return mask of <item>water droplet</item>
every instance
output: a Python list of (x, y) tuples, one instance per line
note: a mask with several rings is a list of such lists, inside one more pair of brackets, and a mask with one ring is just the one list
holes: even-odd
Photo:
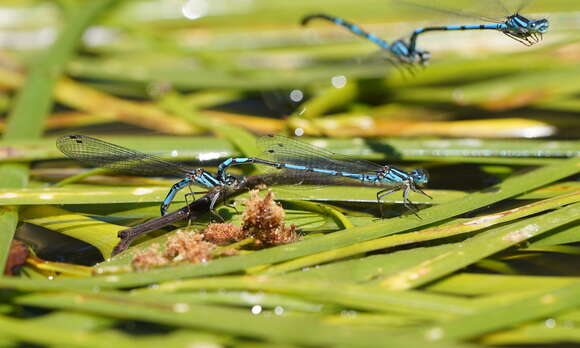
[(150, 188), (138, 188), (133, 191), (133, 195), (145, 195), (153, 192), (154, 191)]
[(438, 340), (442, 339), (444, 335), (444, 331), (440, 327), (436, 327), (431, 329), (426, 332), (426, 339), (432, 341)]
[(556, 320), (552, 318), (548, 318), (550, 319), (545, 320), (545, 326), (548, 328), (555, 328), (556, 326)]
[(352, 318), (357, 316), (357, 312), (353, 310), (345, 310), (341, 311), (340, 315), (346, 317)]
[[(172, 85), (170, 82), (166, 81), (158, 81), (160, 80), (148, 84), (147, 88), (147, 92), (149, 96), (155, 99), (159, 98), (166, 94), (172, 90)], [(134, 68), (134, 72), (138, 74), (143, 73), (138, 71)]]
[(464, 92), (460, 89), (457, 89), (453, 91), (452, 96), (453, 100), (457, 102), (458, 103), (463, 103), (465, 100), (465, 96)]
[(262, 311), (262, 306), (260, 305), (256, 305), (251, 308), (251, 313), (255, 315), (257, 315), (261, 313)]
[(339, 75), (332, 77), (331, 80), (332, 85), (336, 88), (342, 88), (346, 85), (347, 81), (347, 78), (343, 75)]
[(301, 128), (296, 128), (294, 131), (295, 136), (303, 136), (304, 134), (304, 130)]
[(282, 315), (284, 312), (284, 308), (280, 306), (276, 306), (274, 310), (274, 313), (277, 315)]
[(254, 293), (244, 292), (241, 296), (243, 300), (247, 302), (248, 303), (252, 303), (254, 304), (259, 303), (264, 301), (264, 297), (263, 293)]
[(302, 91), (298, 89), (295, 89), (290, 92), (290, 99), (294, 102), (299, 102), (303, 100), (304, 96), (304, 95)]
[(197, 342), (190, 345), (187, 345), (188, 348), (222, 348), (223, 346), (219, 344), (215, 343), (207, 342)]
[(109, 276), (105, 278), (105, 281), (108, 282), (112, 283), (117, 282), (119, 281), (119, 277), (117, 276)]
[(177, 303), (173, 306), (173, 310), (178, 313), (184, 313), (189, 311), (189, 305), (184, 303)]
[(207, 152), (203, 153), (200, 153), (198, 156), (198, 160), (201, 161), (207, 161), (222, 158), (229, 155), (228, 153), (224, 152)]
[(194, 20), (200, 18), (208, 14), (209, 9), (209, 5), (207, 0), (188, 0), (183, 4), (182, 9), (182, 15), (189, 19)]
[(118, 36), (118, 32), (109, 28), (100, 26), (95, 26), (87, 29), (83, 35), (83, 40), (85, 44), (90, 47), (96, 47), (105, 45), (110, 43), (115, 40)]

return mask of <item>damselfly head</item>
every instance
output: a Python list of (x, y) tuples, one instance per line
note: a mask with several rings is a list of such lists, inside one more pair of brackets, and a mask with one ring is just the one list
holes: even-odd
[(430, 52), (426, 51), (418, 51), (416, 52), (419, 59), (419, 63), (422, 65), (426, 65), (429, 63), (431, 56)]
[(223, 184), (227, 186), (236, 186), (240, 184), (240, 180), (236, 177), (232, 175), (227, 175), (224, 179)]
[(412, 178), (414, 183), (419, 185), (423, 185), (426, 184), (429, 180), (429, 176), (427, 172), (425, 170), (421, 169), (414, 169), (410, 174), (411, 178)]
[(530, 32), (543, 34), (547, 32), (549, 28), (549, 20), (544, 18), (545, 19), (534, 20), (530, 20), (528, 27), (530, 31)]

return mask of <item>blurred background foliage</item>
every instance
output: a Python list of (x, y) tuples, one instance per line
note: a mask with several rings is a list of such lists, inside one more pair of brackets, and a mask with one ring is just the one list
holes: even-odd
[[(388, 41), (407, 37), (413, 29), (432, 24), (474, 24), (473, 19), (456, 17), (384, 0), (177, 0), (5, 1), (0, 1), (0, 131), (0, 264), (14, 261), (13, 235), (32, 249), (18, 275), (0, 278), (4, 302), (0, 306), (0, 346), (16, 346), (23, 342), (43, 346), (138, 346), (237, 347), (388, 346), (565, 345), (580, 342), (579, 214), (580, 90), (580, 2), (572, 0), (534, 1), (523, 14), (549, 17), (551, 26), (542, 43), (528, 48), (496, 32), (445, 32), (424, 34), (418, 47), (432, 52), (431, 65), (408, 72), (392, 66), (375, 46), (330, 23), (313, 21), (306, 29), (298, 24), (303, 16), (319, 12), (345, 17)], [(170, 227), (138, 240), (130, 250), (108, 260), (119, 231), (157, 217), (159, 204), (176, 178), (122, 177), (85, 169), (67, 159), (54, 147), (55, 136), (77, 133), (94, 135), (124, 146), (214, 170), (219, 161), (234, 155), (258, 155), (254, 135), (273, 133), (312, 137), (306, 140), (336, 152), (408, 168), (425, 167), (432, 174), (427, 189), (433, 200), (414, 194), (410, 198), (423, 208), (418, 217), (406, 213), (398, 193), (386, 198), (386, 219), (377, 219), (374, 187), (272, 187), (287, 213), (286, 220), (298, 226), (304, 240), (295, 244), (262, 250), (241, 249), (239, 256), (145, 272), (132, 272), (129, 266), (134, 252), (165, 240), (176, 231)], [(218, 211), (230, 221), (239, 224), (240, 212), (225, 206)], [(438, 5), (469, 9), (473, 1), (440, 0)], [(191, 225), (203, 229), (211, 219), (209, 215)], [(257, 174), (260, 168), (248, 168), (240, 174)], [(186, 202), (180, 194), (173, 210)], [(235, 199), (239, 211), (246, 194)]]

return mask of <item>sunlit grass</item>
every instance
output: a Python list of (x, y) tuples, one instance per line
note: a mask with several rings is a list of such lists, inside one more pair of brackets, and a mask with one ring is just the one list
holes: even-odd
[[(0, 124), (0, 263), (6, 262), (13, 235), (28, 242), (39, 254), (29, 258), (19, 275), (0, 278), (5, 295), (0, 320), (1, 343), (91, 347), (176, 346), (302, 347), (325, 346), (474, 346), (579, 343), (578, 287), (580, 166), (578, 32), (571, 20), (579, 5), (568, 1), (536, 2), (530, 11), (554, 13), (554, 29), (540, 45), (527, 49), (495, 33), (444, 33), (420, 39), (433, 51), (433, 64), (411, 75), (399, 72), (373, 52), (373, 46), (330, 24), (319, 23), (302, 30), (297, 23), (303, 15), (319, 11), (345, 16), (389, 40), (403, 37), (412, 27), (435, 20), (427, 14), (392, 7), (390, 2), (331, 0), (207, 2), (212, 15), (190, 20), (197, 1), (172, 3), (133, 1), (113, 5), (113, 1), (101, 0), (82, 5), (71, 2), (17, 2), (1, 5), (13, 10), (13, 28), (24, 31), (64, 24), (53, 45), (43, 51), (44, 40), (32, 51), (10, 48), (0, 56), (0, 111), (7, 116)], [(186, 264), (137, 272), (130, 267), (134, 253), (167, 240), (187, 220), (135, 240), (130, 249), (110, 259), (119, 231), (159, 217), (159, 205), (176, 178), (123, 177), (98, 170), (87, 172), (61, 154), (53, 144), (56, 134), (91, 133), (119, 145), (214, 171), (219, 161), (235, 155), (260, 156), (254, 135), (272, 133), (309, 136), (303, 140), (341, 154), (395, 165), (405, 169), (423, 167), (432, 174), (425, 191), (434, 199), (412, 193), (410, 199), (422, 208), (417, 215), (406, 212), (399, 192), (385, 198), (386, 219), (377, 218), (376, 187), (326, 186), (277, 186), (270, 188), (286, 210), (286, 222), (296, 225), (302, 236), (299, 242), (265, 249), (236, 243), (239, 254), (199, 264)], [(240, 224), (247, 192), (232, 198), (236, 208), (218, 206), (218, 212), (229, 222)], [(63, 235), (87, 243), (70, 255), (61, 244)], [(203, 228), (215, 218), (208, 213), (188, 226), (193, 230)], [(236, 168), (236, 174), (254, 175), (262, 168)], [(185, 206), (182, 193), (173, 201), (172, 210)], [(105, 260), (88, 266), (74, 264), (98, 259), (99, 255)]]

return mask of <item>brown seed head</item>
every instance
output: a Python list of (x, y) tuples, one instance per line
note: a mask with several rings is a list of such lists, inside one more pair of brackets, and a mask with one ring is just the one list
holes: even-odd
[(230, 223), (212, 223), (207, 226), (207, 228), (202, 232), (205, 240), (218, 245), (227, 245), (244, 239), (248, 237), (248, 235), (241, 227), (234, 225)]
[(167, 243), (167, 247), (163, 255), (166, 258), (172, 262), (179, 262), (186, 261), (192, 263), (199, 263), (209, 261), (212, 257), (212, 250), (215, 246), (214, 244), (204, 241), (202, 234), (182, 231), (177, 231), (173, 236), (168, 239)]
[(161, 255), (160, 250), (159, 244), (155, 243), (148, 248), (144, 250), (140, 251), (133, 257), (132, 262), (132, 267), (136, 270), (144, 270), (165, 265), (169, 263), (167, 259)]
[(269, 245), (277, 245), (289, 243), (299, 239), (295, 231), (295, 226), (288, 227), (284, 226), (284, 221), (285, 213), (282, 207), (274, 201), (274, 195), (270, 190), (263, 199), (257, 190), (250, 191), (250, 199), (245, 203), (246, 209), (242, 217), (243, 221), (242, 229), (248, 234), (255, 238), (257, 244)]

